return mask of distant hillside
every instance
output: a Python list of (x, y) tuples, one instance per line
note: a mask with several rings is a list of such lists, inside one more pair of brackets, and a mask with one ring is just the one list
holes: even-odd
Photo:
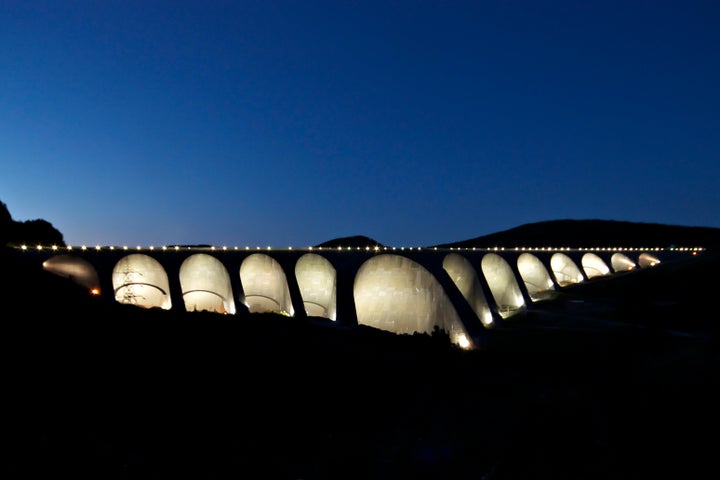
[(535, 246), (540, 247), (545, 246), (578, 248), (604, 246), (645, 247), (652, 246), (664, 247), (673, 246), (698, 246), (712, 248), (720, 246), (720, 228), (679, 226), (659, 224), (603, 220), (555, 220), (527, 224), (507, 230), (458, 242), (434, 245), (441, 248), (458, 247), (475, 247), (482, 248), (498, 246), (510, 247)]
[(375, 247), (373, 246), (384, 247), (384, 245), (377, 241), (366, 236), (359, 235), (355, 236), (351, 236), (338, 238), (324, 242), (315, 247), (366, 247), (368, 246)]

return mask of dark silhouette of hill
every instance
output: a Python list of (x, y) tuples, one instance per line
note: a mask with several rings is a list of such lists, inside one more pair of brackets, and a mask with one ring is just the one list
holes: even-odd
[(720, 228), (666, 225), (662, 224), (605, 220), (551, 220), (523, 225), (507, 230), (466, 240), (436, 245), (438, 248), (461, 247), (491, 248), (497, 246), (503, 246), (507, 248), (522, 247), (541, 247), (545, 246), (579, 248), (610, 246), (639, 247), (698, 246), (713, 248), (720, 246)]
[(40, 219), (28, 220), (21, 222), (13, 220), (6, 203), (0, 201), (0, 245), (20, 246), (24, 244), (29, 245), (50, 245), (65, 246), (62, 233), (45, 220)]
[(384, 247), (384, 245), (377, 241), (366, 236), (357, 235), (355, 236), (341, 237), (324, 242), (316, 246), (325, 248), (328, 247), (332, 248), (339, 247), (359, 247), (363, 248), (368, 247)]

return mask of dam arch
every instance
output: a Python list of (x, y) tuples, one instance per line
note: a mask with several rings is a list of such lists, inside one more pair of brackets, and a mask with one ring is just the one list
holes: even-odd
[(600, 256), (591, 252), (587, 252), (582, 256), (581, 263), (585, 276), (589, 279), (605, 276), (610, 273), (610, 269)]
[(486, 328), (493, 326), (493, 315), (484, 293), (477, 274), (470, 261), (458, 254), (454, 253), (450, 253), (443, 258), (443, 267), (462, 294), (475, 313), (477, 317)]
[(180, 266), (179, 277), (183, 300), (187, 311), (207, 311), (225, 314), (235, 314), (236, 312), (230, 277), (226, 268), (222, 262), (214, 256), (203, 253), (197, 253), (186, 258)]
[(323, 256), (313, 253), (306, 253), (297, 260), (295, 268), (295, 274), (305, 310), (308, 316), (324, 317), (335, 321), (337, 316), (337, 272), (331, 263)]
[(57, 275), (71, 280), (96, 294), (100, 294), (100, 280), (96, 269), (90, 262), (83, 258), (74, 255), (64, 254), (60, 254), (49, 258), (42, 263), (43, 269)]
[(584, 281), (584, 276), (573, 260), (566, 254), (558, 252), (558, 253), (553, 254), (550, 261), (553, 274), (558, 285), (562, 287), (576, 283), (580, 283)]
[(437, 327), (448, 334), (452, 342), (464, 347), (469, 344), (468, 334), (455, 308), (437, 279), (422, 265), (404, 256), (395, 254), (380, 254), (364, 261), (356, 273), (353, 288), (353, 292), (358, 324), (364, 325), (399, 334), (430, 333)]
[(644, 252), (639, 255), (638, 259), (638, 263), (641, 268), (645, 268), (654, 266), (660, 263), (660, 259), (654, 255), (647, 252)]
[(490, 289), (496, 304), (499, 315), (503, 318), (507, 318), (514, 315), (525, 306), (525, 301), (514, 273), (508, 262), (501, 256), (495, 253), (487, 253), (482, 257), (481, 264), (482, 271)]
[(112, 283), (115, 300), (119, 303), (135, 305), (140, 307), (170, 309), (172, 305), (168, 275), (161, 263), (151, 256), (139, 253), (123, 256), (114, 266), (112, 272)]
[(295, 313), (290, 293), (286, 275), (279, 262), (269, 255), (262, 253), (253, 253), (245, 258), (241, 263), (239, 275), (245, 297), (245, 301), (250, 313), (263, 313), (272, 312), (294, 317)]
[(614, 272), (619, 272), (632, 270), (637, 267), (636, 263), (626, 255), (618, 252), (615, 252), (611, 257), (611, 266)]
[(526, 289), (530, 298), (534, 302), (544, 300), (548, 298), (548, 292), (555, 291), (555, 284), (545, 266), (538, 257), (530, 253), (522, 253), (517, 260), (517, 267)]

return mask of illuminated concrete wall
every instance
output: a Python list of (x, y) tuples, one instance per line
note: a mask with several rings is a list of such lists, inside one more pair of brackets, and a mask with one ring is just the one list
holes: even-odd
[(55, 274), (72, 280), (78, 284), (98, 294), (100, 293), (100, 282), (97, 272), (92, 264), (86, 260), (76, 256), (66, 255), (57, 255), (43, 262), (43, 268), (48, 271)]
[(265, 254), (255, 253), (244, 259), (240, 268), (240, 276), (247, 306), (251, 313), (274, 312), (293, 316), (295, 312), (293, 307), (286, 276), (280, 264), (273, 258)]
[(494, 253), (489, 253), (483, 256), (481, 263), (482, 271), (494, 298), (500, 316), (504, 318), (510, 317), (519, 311), (525, 304), (520, 288), (511, 267), (508, 262), (499, 255)]
[(587, 278), (589, 279), (604, 276), (609, 274), (610, 270), (606, 263), (595, 253), (588, 252), (584, 254), (581, 260), (581, 264)]
[(567, 255), (558, 252), (552, 255), (551, 260), (551, 269), (558, 285), (563, 286), (582, 282), (584, 279), (583, 275), (573, 260)]
[(421, 265), (403, 256), (392, 254), (381, 254), (365, 261), (356, 273), (353, 290), (358, 323), (400, 334), (431, 333), (436, 326), (448, 333), (454, 343), (461, 345), (468, 343), (467, 333), (454, 307), (436, 278)]
[(518, 257), (517, 264), (518, 270), (530, 297), (534, 301), (540, 301), (548, 298), (547, 293), (555, 290), (554, 283), (542, 261), (531, 253), (523, 253)]
[(660, 263), (659, 258), (649, 253), (646, 252), (639, 255), (638, 262), (641, 268), (651, 267), (656, 265)]
[(493, 318), (492, 313), (485, 296), (477, 274), (470, 261), (458, 254), (452, 253), (445, 256), (443, 260), (443, 267), (460, 291), (475, 313), (477, 317), (485, 327), (490, 327), (493, 322)]
[(611, 267), (614, 272), (619, 272), (632, 270), (636, 268), (636, 263), (624, 254), (617, 252), (619, 253), (614, 253), (611, 257)]
[(295, 273), (307, 316), (317, 316), (336, 320), (336, 270), (328, 260), (318, 254), (308, 253), (299, 258), (296, 264)]
[(112, 271), (112, 281), (115, 298), (119, 303), (136, 305), (147, 308), (157, 307), (165, 309), (170, 309), (172, 305), (167, 273), (162, 265), (152, 257), (142, 254), (130, 254), (119, 260)]
[(229, 273), (223, 264), (216, 258), (207, 254), (200, 253), (189, 256), (181, 265), (179, 278), (186, 311), (207, 311), (231, 314), (235, 314), (235, 305)]

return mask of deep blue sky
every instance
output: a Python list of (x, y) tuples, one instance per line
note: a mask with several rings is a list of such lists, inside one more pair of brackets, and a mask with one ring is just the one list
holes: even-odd
[(222, 246), (306, 246), (349, 235), (365, 235), (393, 246), (428, 245), (463, 240), (536, 221), (558, 219), (608, 219), (720, 228), (720, 1), (448, 1), (112, 1), (9, 1), (0, 6), (0, 197), (16, 220), (46, 219), (60, 230), (70, 245), (150, 245), (207, 243)]

